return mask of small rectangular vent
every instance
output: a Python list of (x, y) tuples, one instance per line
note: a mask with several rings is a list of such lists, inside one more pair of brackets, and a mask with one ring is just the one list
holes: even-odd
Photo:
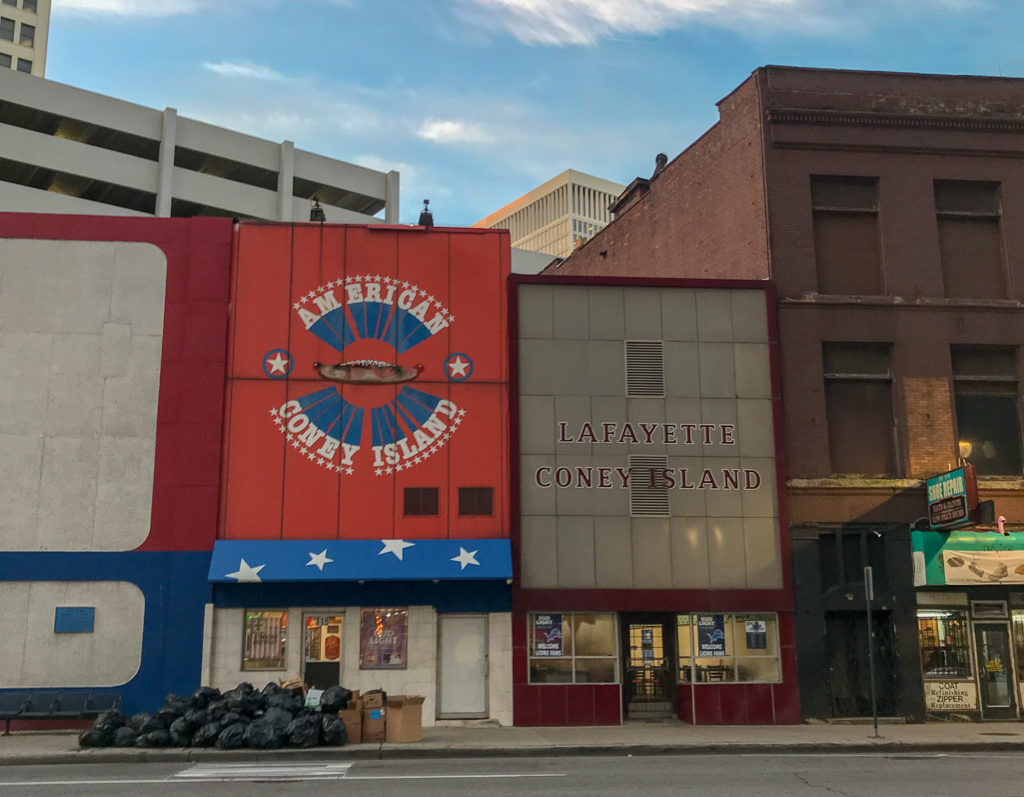
[(626, 340), (625, 345), (626, 375), (626, 397), (644, 397), (663, 398), (665, 394), (663, 341), (648, 341)]
[(642, 516), (665, 517), (670, 516), (669, 490), (662, 472), (668, 468), (668, 456), (629, 456), (628, 460), (630, 471), (630, 516)]

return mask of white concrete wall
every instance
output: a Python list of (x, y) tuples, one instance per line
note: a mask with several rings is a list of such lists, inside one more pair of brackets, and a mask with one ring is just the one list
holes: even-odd
[[(90, 687), (121, 686), (133, 678), (141, 663), (145, 598), (137, 586), (127, 582), (31, 582), (7, 581), (0, 584), (0, 688)], [(93, 632), (54, 633), (55, 609), (62, 607), (95, 607), (95, 623)]]
[(155, 245), (140, 243), (0, 239), (0, 474), (6, 491), (0, 519), (0, 551), (121, 551), (134, 549), (149, 536), (167, 259)]
[[(344, 687), (364, 692), (379, 688), (391, 694), (416, 694), (425, 696), (422, 712), (424, 728), (435, 725), (437, 684), (437, 614), (432, 606), (411, 606), (409, 612), (408, 669), (403, 670), (359, 670), (360, 607), (337, 608), (321, 607), (305, 610), (312, 614), (343, 614), (340, 682)], [(243, 609), (214, 609), (208, 620), (213, 626), (205, 632), (208, 639), (204, 653), (204, 681), (224, 691), (246, 680), (261, 689), (267, 682), (300, 676), (303, 639), (303, 608), (288, 608), (288, 633), (286, 645), (286, 669), (276, 671), (242, 671)], [(489, 614), (489, 651), (490, 659), (489, 694), (490, 716), (504, 725), (512, 725), (511, 621), (508, 613)], [(282, 607), (252, 606), (270, 611)]]

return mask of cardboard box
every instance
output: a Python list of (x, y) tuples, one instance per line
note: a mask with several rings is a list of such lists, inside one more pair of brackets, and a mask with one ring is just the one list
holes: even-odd
[(388, 715), (386, 729), (386, 741), (396, 743), (418, 742), (422, 740), (422, 707), (425, 697), (416, 695), (393, 695), (388, 697)]
[(365, 708), (381, 708), (387, 705), (387, 698), (386, 693), (378, 690), (363, 694), (361, 698)]
[(349, 708), (338, 711), (339, 718), (341, 718), (347, 729), (349, 742), (356, 745), (362, 741), (362, 715), (363, 707), (359, 699), (349, 700)]
[(363, 703), (361, 741), (365, 743), (381, 743), (386, 741), (386, 710), (383, 706), (377, 707), (371, 707)]

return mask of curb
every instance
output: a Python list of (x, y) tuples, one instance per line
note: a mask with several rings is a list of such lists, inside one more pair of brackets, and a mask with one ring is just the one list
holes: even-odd
[(1024, 752), (1024, 741), (1014, 742), (989, 742), (915, 743), (893, 742), (865, 743), (801, 743), (781, 744), (759, 743), (567, 745), (554, 746), (546, 745), (506, 747), (390, 747), (362, 745), (337, 748), (322, 747), (298, 750), (239, 750), (223, 751), (203, 749), (95, 749), (58, 752), (50, 755), (31, 754), (0, 757), (0, 766), (74, 764), (244, 762), (297, 762), (339, 759), (359, 761), (446, 758), (528, 758), (548, 757), (732, 755), (823, 755), (876, 753), (899, 755), (983, 752)]

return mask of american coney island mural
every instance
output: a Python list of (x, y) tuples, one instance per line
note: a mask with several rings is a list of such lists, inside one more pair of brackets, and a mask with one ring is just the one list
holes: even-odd
[[(501, 234), (479, 231), (387, 227), (243, 224), (240, 228), (233, 279), (229, 339), (221, 535), (225, 539), (341, 539), (506, 537), (508, 528), (506, 276), (509, 268), (507, 239)], [(494, 502), (490, 512), (459, 513), (459, 490), (491, 487)], [(423, 495), (438, 497), (411, 508)]]

